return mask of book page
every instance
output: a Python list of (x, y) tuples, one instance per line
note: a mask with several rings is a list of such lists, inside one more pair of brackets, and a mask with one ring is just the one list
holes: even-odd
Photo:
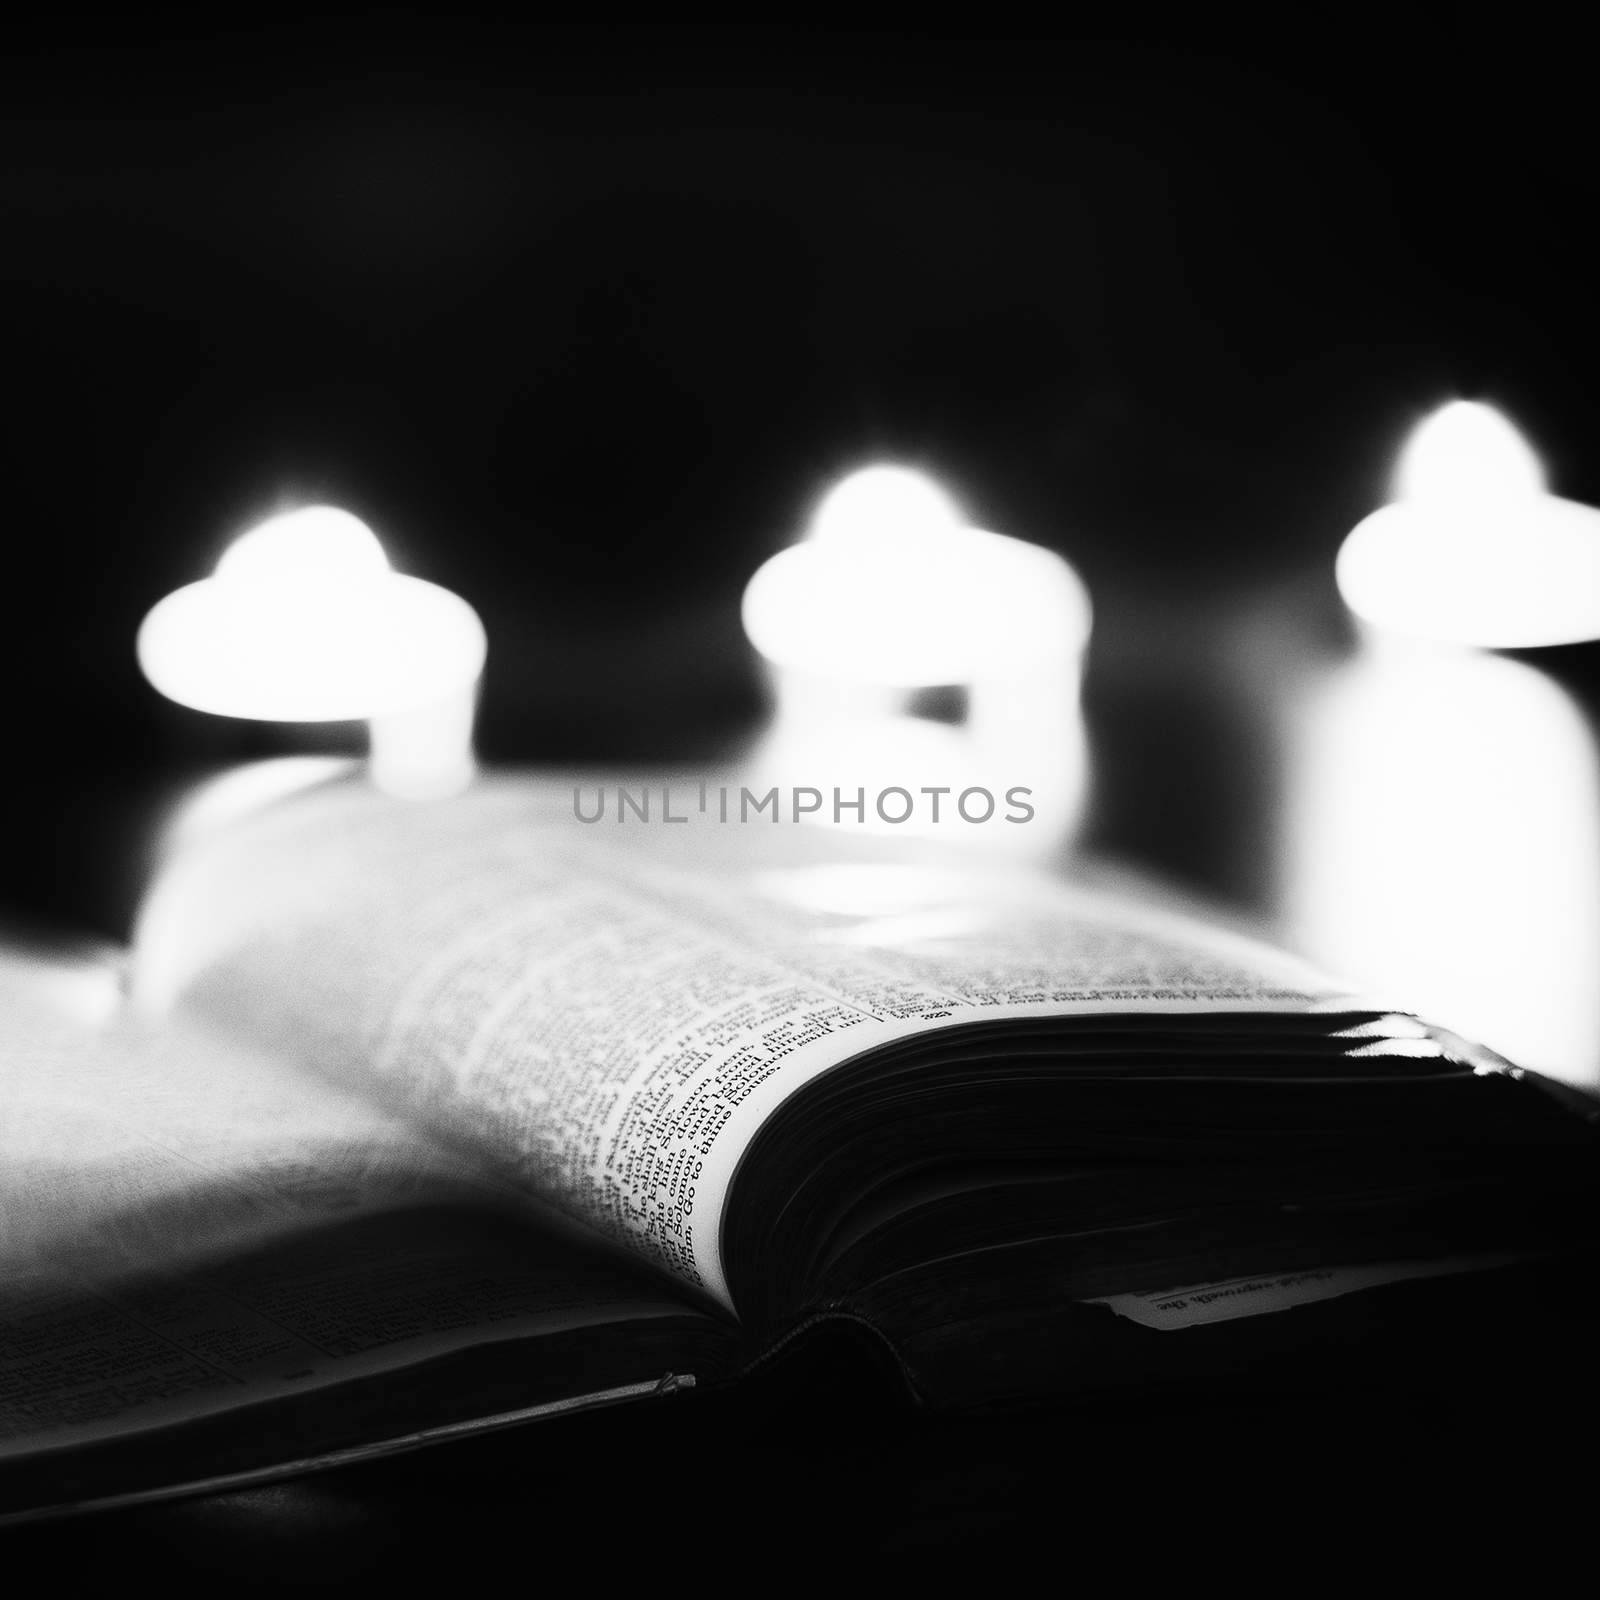
[(629, 1318), (682, 1315), (683, 1303), (574, 1250), (551, 1231), (527, 1232), (522, 1197), (466, 1153), (420, 1135), (409, 1121), (322, 1077), (181, 1017), (154, 1023), (125, 1014), (115, 962), (47, 960), (0, 946), (0, 1457), (101, 1439), (323, 1386), (467, 1346)]
[(1411, 1260), (1311, 1268), (1263, 1275), (1247, 1275), (1218, 1281), (1100, 1297), (1087, 1303), (1104, 1305), (1119, 1316), (1151, 1329), (1176, 1330), (1283, 1311), (1392, 1283), (1478, 1271), (1513, 1263), (1526, 1258), (1504, 1252), (1421, 1261)]
[(759, 1124), (799, 1085), (866, 1049), (916, 1031), (996, 1018), (1088, 1011), (1302, 1010), (1334, 1001), (1338, 990), (1297, 964), (1238, 938), (1034, 876), (939, 859), (892, 859), (801, 828), (753, 834), (715, 826), (599, 830), (573, 820), (569, 789), (505, 779), (438, 806), (404, 807), (352, 786), (286, 808), (180, 859), (157, 888), (140, 931), (138, 987), (147, 1005), (193, 1007), (408, 1105), (492, 1152), (517, 1182), (731, 1306), (717, 1245), (733, 1170)]

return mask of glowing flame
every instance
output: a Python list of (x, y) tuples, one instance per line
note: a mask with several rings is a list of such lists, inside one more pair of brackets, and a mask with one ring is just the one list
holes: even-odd
[(318, 506), (277, 517), (246, 534), (225, 553), (214, 577), (176, 591), (157, 604), (142, 623), (137, 645), (140, 664), (154, 686), (180, 704), (229, 716), (282, 721), (354, 720), (435, 701), (477, 678), (485, 655), (482, 624), (467, 603), (439, 587), (392, 572), (371, 529), (340, 509)]
[(1477, 402), (1457, 401), (1447, 404), (1418, 426), (1402, 454), (1396, 483), (1403, 500), (1453, 504), (1521, 500), (1543, 494), (1546, 486), (1540, 461), (1521, 434), (1505, 416), (1493, 408)]
[(854, 683), (900, 687), (962, 683), (1025, 661), (1073, 659), (1089, 632), (1089, 599), (1077, 575), (1053, 551), (964, 525), (952, 500), (930, 480), (907, 469), (884, 466), (853, 474), (824, 499), (812, 524), (813, 537), (772, 557), (751, 577), (742, 602), (746, 632), (758, 652), (775, 665)]
[(1535, 454), (1508, 420), (1488, 406), (1455, 401), (1421, 424), (1403, 454), (1398, 477), (1401, 499), (1369, 516), (1348, 536), (1337, 558), (1336, 576), (1343, 598), (1355, 613), (1386, 632), (1493, 648), (1538, 647), (1600, 638), (1600, 511), (1545, 493), (1543, 472)]
[(373, 773), (381, 786), (412, 794), (442, 793), (460, 787), (470, 773), (471, 715), (487, 644), (481, 620), (463, 599), (435, 585), (393, 572), (375, 535), (358, 518), (332, 506), (314, 506), (273, 518), (240, 537), (224, 554), (214, 576), (173, 592), (151, 609), (140, 629), (136, 652), (145, 675), (160, 692), (178, 703), (220, 715), (285, 722), (373, 719)]
[(376, 586), (391, 575), (389, 564), (375, 535), (368, 526), (349, 513), (333, 506), (313, 506), (277, 516), (241, 536), (224, 552), (216, 570), (216, 580), (243, 595), (247, 590), (261, 601), (269, 599), (291, 604), (316, 592), (349, 593)]
[(959, 506), (934, 479), (914, 469), (884, 462), (851, 473), (826, 494), (812, 515), (809, 537), (822, 540), (914, 537), (925, 532), (947, 532), (961, 528), (966, 520)]

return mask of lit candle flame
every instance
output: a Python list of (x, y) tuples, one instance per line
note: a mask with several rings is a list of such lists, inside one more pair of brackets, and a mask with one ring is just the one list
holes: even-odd
[(771, 663), (839, 681), (899, 688), (960, 683), (1026, 661), (1073, 659), (1089, 632), (1088, 595), (1073, 570), (1051, 550), (966, 525), (956, 504), (936, 483), (909, 469), (882, 465), (850, 476), (820, 503), (806, 540), (774, 555), (750, 578), (741, 611), (750, 642)]
[(471, 709), (487, 646), (481, 621), (465, 601), (438, 586), (393, 572), (374, 533), (357, 518), (333, 506), (313, 506), (275, 517), (246, 533), (225, 552), (213, 577), (176, 590), (153, 607), (139, 630), (137, 649), (141, 666), (154, 687), (179, 704), (226, 716), (285, 722), (372, 720), (374, 778), (384, 787), (418, 795), (460, 788), (470, 774)]
[(943, 487), (927, 475), (915, 469), (891, 463), (878, 463), (847, 475), (826, 494), (813, 512), (808, 530), (810, 538), (820, 540), (916, 537), (923, 532), (947, 532), (962, 528), (967, 521), (960, 507)]
[(1400, 499), (1367, 517), (1347, 538), (1337, 558), (1336, 578), (1345, 601), (1358, 616), (1388, 634), (1491, 648), (1540, 647), (1600, 638), (1600, 511), (1546, 493), (1543, 470), (1533, 450), (1504, 415), (1483, 404), (1461, 401), (1444, 407), (1420, 425), (1403, 452), (1397, 476)]
[(1402, 453), (1396, 482), (1401, 498), (1418, 502), (1446, 503), (1512, 501), (1544, 494), (1546, 485), (1540, 461), (1523, 436), (1504, 415), (1486, 404), (1457, 400), (1442, 407), (1418, 426)]

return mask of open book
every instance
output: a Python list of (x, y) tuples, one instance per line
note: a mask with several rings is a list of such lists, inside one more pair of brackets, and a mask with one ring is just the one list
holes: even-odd
[(0, 957), (0, 1509), (20, 1512), (251, 1477), (566, 1410), (735, 1381), (829, 1322), (855, 1327), (909, 1397), (946, 1406), (1025, 1402), (1128, 1376), (1228, 1361), (1235, 1330), (1269, 1324), (1289, 1340), (1332, 1305), (1376, 1302), (1446, 1278), (1493, 1287), (1521, 1264), (1577, 1253), (1594, 1185), (1590, 1104), (1386, 1004), (1362, 1000), (1262, 945), (1138, 899), (919, 847), (867, 844), (847, 829), (752, 825), (582, 825), (569, 786), (505, 776), (450, 802), (409, 806), (336, 782), (182, 846), (155, 877), (132, 951), (113, 960), (17, 951)]

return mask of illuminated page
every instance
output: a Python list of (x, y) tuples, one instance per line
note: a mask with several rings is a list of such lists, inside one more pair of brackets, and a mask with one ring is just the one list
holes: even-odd
[(45, 961), (0, 946), (0, 1009), (5, 1042), (0, 1064), (0, 1458), (112, 1437), (339, 1383), (473, 1346), (622, 1320), (682, 1316), (683, 1306), (549, 1231), (530, 1233), (517, 1196), (463, 1154), (419, 1135), (409, 1123), (324, 1078), (182, 1018), (157, 1024), (125, 1015), (115, 965)]
[(122, 1266), (236, 1248), (302, 1224), (457, 1196), (490, 1199), (498, 1190), (464, 1155), (422, 1135), (403, 1118), (291, 1061), (191, 1018), (149, 1019), (122, 1006), (121, 973), (112, 965), (68, 967), (0, 946), (0, 1013), (4, 1016), (5, 1054), (0, 1066), (0, 1262), (15, 1263), (29, 1256)]
[(140, 936), (141, 988), (151, 1005), (181, 1001), (287, 1047), (480, 1143), (516, 1182), (731, 1305), (717, 1245), (733, 1172), (755, 1132), (781, 1101), (810, 1079), (867, 1049), (916, 1033), (978, 1021), (1096, 1012), (1301, 1011), (1334, 1001), (1338, 990), (1301, 966), (1239, 937), (1034, 876), (924, 860), (888, 861), (801, 828), (759, 835), (714, 826), (599, 830), (573, 821), (569, 795), (505, 779), (435, 807), (402, 807), (351, 787), (286, 809), (182, 859), (154, 895)]

